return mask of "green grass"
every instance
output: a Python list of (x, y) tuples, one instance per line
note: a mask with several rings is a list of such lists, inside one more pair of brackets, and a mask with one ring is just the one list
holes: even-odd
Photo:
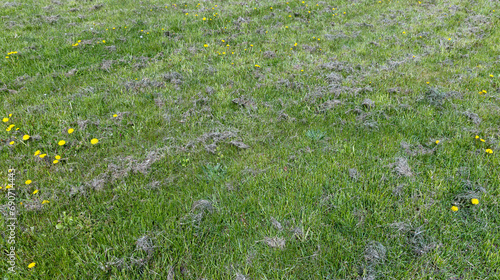
[[(2, 104), (0, 142), (2, 232), (1, 274), (7, 279), (499, 279), (500, 254), (499, 173), (500, 133), (500, 6), (493, 1), (338, 1), (334, 3), (301, 1), (248, 3), (234, 1), (166, 3), (157, 1), (28, 1), (0, 3), (3, 27), (0, 31), (0, 93)], [(10, 206), (17, 215), (14, 239), (10, 239)], [(10, 247), (15, 246), (15, 273), (8, 273)], [(9, 168), (14, 168), (14, 188), (8, 189)], [(9, 193), (16, 195), (9, 206)]]

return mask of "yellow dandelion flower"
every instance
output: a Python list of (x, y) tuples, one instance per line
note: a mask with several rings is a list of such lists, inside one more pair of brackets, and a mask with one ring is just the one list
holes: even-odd
[(62, 156), (57, 155), (56, 154), (55, 159), (59, 160), (61, 157)]
[(481, 142), (485, 142), (485, 140), (484, 139), (480, 139)]
[(48, 154), (42, 154), (38, 157), (43, 158)]
[(59, 146), (61, 146), (65, 145), (66, 141), (65, 143), (65, 140), (60, 140), (58, 143)]
[(58, 160), (54, 160), (53, 163), (54, 164), (58, 163), (59, 161)]
[(206, 19), (206, 17), (202, 17), (204, 18), (201, 20), (205, 21)]
[(43, 199), (42, 204), (49, 203), (49, 201), (48, 200), (44, 200)]
[(4, 122), (8, 122), (10, 120), (7, 118), (3, 118), (2, 121)]
[(256, 64), (255, 67), (259, 67), (260, 69), (260, 66)]
[(403, 30), (403, 34), (406, 34), (405, 30), (404, 32)]
[(67, 134), (70, 134), (74, 132), (74, 129), (73, 128), (69, 128), (67, 132), (69, 133)]
[(455, 212), (459, 210), (460, 209), (456, 206), (452, 206), (451, 209), (451, 210)]
[(35, 156), (39, 155), (41, 152), (40, 150), (37, 150), (34, 155)]
[(491, 154), (494, 152), (490, 149), (486, 149), (485, 152)]
[(117, 118), (115, 117), (119, 116), (117, 114), (113, 114), (113, 117)]
[(11, 131), (11, 127), (7, 127), (9, 128), (6, 128), (6, 131)]
[(28, 268), (33, 268), (36, 264), (34, 261), (32, 264), (31, 262), (28, 266)]
[(32, 180), (29, 180), (25, 181), (25, 184), (28, 185), (32, 183)]
[(208, 47), (208, 44), (204, 44), (204, 47)]
[(95, 145), (96, 144), (97, 144), (99, 140), (95, 138), (91, 140), (91, 144)]
[(488, 76), (493, 77), (495, 77), (491, 74)]
[(106, 43), (105, 39), (104, 41), (103, 39), (102, 43)]
[(12, 141), (8, 144), (13, 145), (14, 145), (14, 143), (16, 142)]
[(436, 140), (435, 143), (438, 144), (441, 142), (438, 140)]
[(475, 205), (477, 205), (479, 202), (479, 200), (475, 198), (473, 198), (472, 200), (471, 198), (471, 203)]
[(480, 137), (477, 135), (476, 134), (475, 139), (478, 139)]
[(32, 193), (35, 194), (39, 192), (39, 190), (37, 189)]
[(23, 138), (24, 141), (28, 140), (30, 137), (29, 135), (24, 135)]

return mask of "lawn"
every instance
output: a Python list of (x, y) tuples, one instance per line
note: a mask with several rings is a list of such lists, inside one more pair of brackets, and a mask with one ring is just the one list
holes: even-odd
[(345, 1), (198, 1), (25, 0), (0, 3), (1, 28), (0, 33), (0, 175), (1, 250), (0, 273), (3, 279), (448, 279), (500, 279), (500, 4), (499, 0)]

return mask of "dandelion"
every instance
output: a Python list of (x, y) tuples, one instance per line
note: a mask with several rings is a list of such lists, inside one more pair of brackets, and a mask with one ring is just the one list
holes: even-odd
[(205, 21), (206, 19), (206, 17), (202, 17), (204, 18), (201, 20)]
[(24, 141), (28, 140), (30, 137), (29, 135), (24, 135), (23, 138)]
[(55, 159), (59, 160), (61, 157), (62, 156), (57, 155), (56, 154)]
[(12, 141), (8, 143), (11, 145), (15, 145), (13, 144), (16, 142)]
[(451, 38), (448, 38), (448, 40), (451, 40)]
[(49, 203), (49, 201), (48, 200), (44, 200), (43, 199), (42, 204)]
[(403, 30), (403, 34), (406, 34), (405, 30), (404, 32)]
[(495, 77), (491, 74), (488, 76), (493, 77)]
[(59, 146), (61, 146), (65, 145), (66, 142), (64, 140), (60, 140), (58, 143)]
[(43, 158), (48, 155), (46, 154), (42, 154), (38, 157)]
[(106, 43), (106, 41), (104, 40), (101, 42)]
[(91, 144), (95, 145), (96, 144), (97, 144), (99, 140), (95, 138), (91, 140)]
[(28, 268), (33, 268), (36, 264), (34, 261), (32, 264), (31, 262), (28, 266)]
[(40, 150), (37, 150), (34, 155), (35, 156), (39, 155), (41, 152)]
[(489, 154), (492, 154), (494, 152), (490, 149), (486, 149), (485, 152)]
[(478, 139), (480, 137), (477, 135), (476, 134), (475, 139)]
[(37, 189), (32, 193), (35, 194), (39, 192), (39, 190)]
[(484, 139), (480, 139), (481, 142), (485, 142), (485, 140)]
[(205, 49), (207, 46), (208, 48), (208, 44), (204, 44)]
[(67, 132), (69, 133), (67, 134), (70, 134), (74, 132), (74, 129), (73, 128), (69, 128)]
[(113, 117), (115, 118), (119, 115), (116, 114), (114, 114)]
[(441, 142), (438, 140), (436, 140), (435, 143), (438, 144)]
[(2, 121), (4, 122), (8, 122), (10, 120), (7, 118), (3, 118)]
[(32, 180), (29, 180), (25, 181), (25, 184), (28, 185), (32, 183)]
[(428, 84), (431, 82), (426, 82)]
[(53, 163), (53, 164), (57, 164), (59, 161), (58, 160), (54, 160)]
[(479, 202), (479, 200), (475, 198), (472, 198), (471, 201), (472, 204), (477, 205)]
[(453, 206), (452, 205), (451, 210), (454, 212), (458, 211), (459, 208), (457, 206)]
[(256, 64), (255, 67), (259, 67), (260, 69), (260, 66)]

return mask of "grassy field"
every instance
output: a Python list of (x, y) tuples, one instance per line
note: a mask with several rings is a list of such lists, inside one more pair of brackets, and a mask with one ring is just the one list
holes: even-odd
[(0, 98), (1, 248), (0, 274), (3, 279), (455, 279), (500, 279), (500, 27), (500, 2), (496, 0), (458, 1), (255, 1), (187, 1), (183, 2), (86, 0), (25, 0), (0, 3), (2, 23), (0, 42)]

